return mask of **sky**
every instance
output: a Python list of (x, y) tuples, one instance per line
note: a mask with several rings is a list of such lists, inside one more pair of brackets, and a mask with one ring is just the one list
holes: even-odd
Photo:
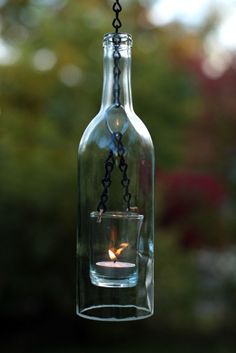
[(219, 21), (218, 25), (211, 31), (208, 34), (204, 40), (203, 45), (205, 57), (202, 62), (202, 70), (207, 76), (213, 79), (220, 77), (231, 64), (233, 59), (233, 53), (236, 53), (236, 0), (180, 0), (176, 1), (172, 0), (138, 0), (144, 5), (149, 6), (148, 14), (150, 22), (156, 26), (165, 26), (175, 21), (180, 23), (188, 29), (197, 31), (212, 14), (217, 14)]
[[(220, 20), (219, 25), (214, 34), (214, 39), (217, 45), (222, 47), (222, 49), (231, 50), (236, 50), (236, 0), (180, 0), (176, 1), (172, 0), (157, 0), (152, 2), (149, 11), (149, 18), (152, 23), (157, 26), (164, 26), (174, 21), (178, 21), (187, 27), (196, 29), (202, 25), (202, 24), (213, 11), (215, 11), (219, 14)], [(143, 0), (140, 0), (143, 4), (148, 3)]]
[[(209, 34), (204, 43), (206, 55), (205, 69), (215, 66), (216, 71), (212, 71), (213, 76), (222, 73), (230, 61), (228, 52), (236, 52), (236, 0), (154, 0), (133, 0), (139, 2), (148, 8), (149, 19), (152, 24), (156, 26), (164, 26), (169, 24), (174, 21), (178, 21), (191, 30), (197, 30), (214, 11), (218, 12), (220, 20), (219, 24), (214, 31)], [(0, 65), (13, 65), (19, 58), (21, 53), (17, 49), (4, 41), (0, 33)], [(41, 3), (46, 6), (65, 6), (68, 0), (31, 0), (34, 5)], [(6, 4), (7, 0), (0, 0), (0, 7)], [(0, 19), (0, 31), (1, 29), (1, 17)]]

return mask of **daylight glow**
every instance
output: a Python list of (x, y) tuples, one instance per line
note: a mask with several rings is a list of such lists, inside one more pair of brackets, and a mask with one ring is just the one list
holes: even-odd
[(45, 48), (41, 48), (34, 54), (33, 59), (33, 65), (37, 70), (42, 71), (47, 71), (52, 69), (55, 65), (57, 61), (57, 59), (56, 55), (52, 50)]
[(180, 0), (176, 1), (170, 0), (157, 0), (150, 8), (148, 12), (148, 16), (151, 23), (157, 26), (163, 26), (175, 21), (179, 22), (188, 27), (193, 28), (193, 27), (197, 28), (201, 26), (210, 14), (214, 11), (218, 12), (220, 18), (220, 22), (215, 32), (217, 41), (225, 50), (236, 50), (236, 4), (235, 0), (199, 0), (195, 1), (187, 0)]
[(178, 21), (190, 26), (196, 26), (200, 24), (207, 14), (212, 4), (212, 0), (199, 0), (195, 1), (187, 0), (180, 0), (176, 1), (170, 0), (160, 0), (154, 4), (151, 8), (149, 12), (149, 17), (152, 23), (156, 25), (164, 25), (169, 23), (173, 21)]
[(6, 2), (6, 0), (0, 0), (0, 6), (4, 6)]
[(63, 66), (59, 72), (59, 77), (62, 82), (67, 86), (69, 87), (73, 87), (77, 85), (81, 82), (82, 78), (82, 73), (81, 69), (77, 66), (73, 64), (68, 64), (64, 66)]
[(20, 56), (20, 52), (18, 49), (11, 46), (3, 40), (0, 37), (0, 65), (9, 66), (7, 65), (12, 65), (16, 63)]
[(226, 19), (222, 21), (222, 23), (219, 28), (217, 32), (219, 40), (220, 43), (230, 50), (235, 50), (236, 48), (236, 7), (235, 9), (230, 15), (226, 17)]
[(203, 71), (208, 77), (213, 78), (217, 78), (221, 76), (228, 68), (230, 65), (232, 61), (232, 56), (227, 52), (222, 52), (216, 53), (218, 52), (213, 52), (203, 60), (202, 65), (202, 69)]
[(50, 6), (58, 8), (62, 8), (63, 7), (67, 4), (68, 0), (31, 0), (32, 4), (36, 6), (40, 6), (38, 5), (45, 6)]

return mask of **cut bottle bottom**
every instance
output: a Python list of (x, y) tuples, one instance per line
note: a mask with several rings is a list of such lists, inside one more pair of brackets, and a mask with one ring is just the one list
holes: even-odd
[(145, 308), (132, 305), (102, 305), (100, 306), (92, 306), (83, 310), (77, 314), (82, 317), (93, 320), (108, 321), (122, 321), (141, 320), (153, 315), (153, 312)]

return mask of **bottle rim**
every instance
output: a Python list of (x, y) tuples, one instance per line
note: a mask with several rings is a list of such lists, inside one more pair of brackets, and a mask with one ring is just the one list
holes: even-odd
[[(104, 213), (101, 216), (102, 219), (105, 218), (125, 219), (130, 219), (143, 220), (144, 217), (145, 216), (140, 214), (128, 211), (127, 212), (117, 211), (108, 211)], [(95, 211), (94, 211), (90, 213), (90, 218), (96, 218), (96, 220), (99, 216), (99, 212)]]
[(132, 37), (131, 34), (127, 33), (106, 33), (104, 36), (103, 43), (103, 47), (111, 46), (114, 47), (114, 37), (119, 36), (120, 42), (120, 46), (125, 46), (132, 47), (133, 43)]

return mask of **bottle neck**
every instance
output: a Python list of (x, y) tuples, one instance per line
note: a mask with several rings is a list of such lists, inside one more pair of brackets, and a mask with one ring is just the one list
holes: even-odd
[[(120, 77), (119, 76), (120, 94), (120, 103), (126, 111), (133, 110), (132, 98), (131, 85), (131, 47), (128, 45), (121, 45), (119, 50), (121, 57), (119, 61)], [(114, 60), (113, 56), (114, 52), (114, 45), (104, 45), (104, 76), (103, 89), (101, 109), (105, 109), (114, 104), (115, 103), (113, 86), (114, 84)]]

